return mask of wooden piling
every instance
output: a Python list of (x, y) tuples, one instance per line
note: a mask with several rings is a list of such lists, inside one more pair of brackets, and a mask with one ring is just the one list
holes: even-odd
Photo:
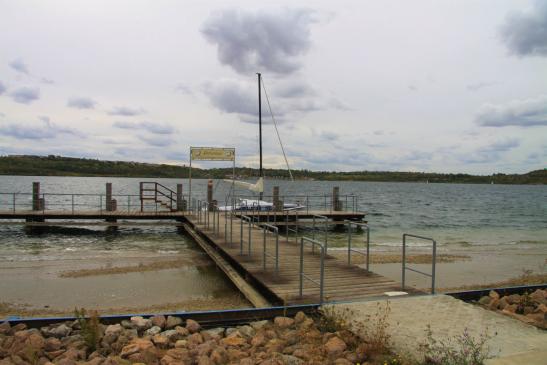
[(183, 199), (183, 184), (177, 184), (176, 206), (177, 211), (184, 211), (186, 207), (184, 206), (186, 205), (184, 200)]
[(112, 183), (106, 183), (106, 211), (112, 211)]
[(213, 193), (213, 180), (209, 180), (207, 186), (207, 197), (208, 209), (209, 211), (213, 211), (214, 210)]
[(275, 211), (282, 211), (283, 204), (282, 203), (279, 199), (279, 186), (274, 186), (273, 189), (273, 206)]
[(333, 187), (332, 200), (332, 209), (335, 211), (340, 211), (342, 210), (342, 206), (341, 202), (339, 198), (339, 187), (335, 186), (337, 187)]
[(33, 182), (32, 195), (32, 210), (36, 211), (41, 210), (42, 210), (42, 207), (40, 203), (41, 202), (40, 197), (40, 182)]

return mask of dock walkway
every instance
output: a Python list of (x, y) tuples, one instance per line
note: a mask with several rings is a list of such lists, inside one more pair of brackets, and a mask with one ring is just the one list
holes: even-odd
[[(268, 233), (264, 237), (264, 230), (253, 224), (250, 232), (251, 242), (249, 246), (249, 232), (247, 223), (242, 224), (241, 219), (235, 215), (231, 219), (229, 214), (216, 214), (212, 212), (202, 212), (204, 216), (208, 214), (208, 218), (203, 217), (198, 221), (198, 217), (192, 214), (186, 217), (195, 230), (199, 232), (234, 265), (239, 267), (251, 279), (264, 290), (268, 292), (269, 297), (280, 304), (290, 305), (295, 304), (318, 303), (320, 291), (319, 286), (314, 284), (311, 280), (304, 280), (302, 298), (299, 293), (300, 283), (300, 242), (294, 237), (289, 236), (288, 242), (285, 236), (279, 235), (279, 254), (278, 271), (276, 275), (274, 254), (276, 241), (274, 234)], [(394, 281), (354, 265), (348, 265), (346, 261), (327, 255), (324, 264), (324, 297), (326, 302), (335, 301), (352, 301), (385, 296), (384, 292), (401, 291), (401, 286)], [(306, 247), (303, 255), (304, 273), (313, 280), (318, 281), (320, 274), (320, 257), (317, 248), (313, 254), (310, 247)], [(264, 239), (266, 250), (266, 269), (264, 269)], [(209, 219), (209, 224), (204, 223)], [(210, 223), (215, 219), (215, 224)], [(241, 231), (243, 227), (243, 236)]]

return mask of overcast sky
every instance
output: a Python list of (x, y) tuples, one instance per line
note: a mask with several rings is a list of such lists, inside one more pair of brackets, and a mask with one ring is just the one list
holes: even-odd
[[(258, 166), (258, 110), (256, 73), (261, 71), (291, 167), (318, 170), (397, 170), (476, 173), (525, 172), (547, 166), (547, 1), (289, 1), (262, 2), (258, 1), (0, 1), (0, 154), (50, 154), (90, 158), (188, 164), (189, 146), (215, 146), (236, 147), (238, 165)], [(264, 97), (263, 102), (265, 167), (284, 167), (283, 159)]]

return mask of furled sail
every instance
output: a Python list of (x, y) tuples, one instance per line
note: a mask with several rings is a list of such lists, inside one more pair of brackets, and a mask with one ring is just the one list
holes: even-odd
[(236, 180), (222, 180), (226, 182), (232, 183), (236, 186), (242, 188), (258, 193), (263, 193), (264, 189), (264, 184), (263, 179), (264, 178), (260, 177), (255, 184), (250, 183)]

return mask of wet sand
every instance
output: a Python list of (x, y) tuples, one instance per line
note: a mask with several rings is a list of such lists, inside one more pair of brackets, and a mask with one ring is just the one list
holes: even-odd
[[(136, 255), (132, 257), (70, 259), (45, 261), (3, 262), (0, 268), (0, 318), (8, 315), (69, 314), (76, 308), (97, 309), (103, 314), (151, 311), (199, 310), (250, 307), (235, 288), (211, 262), (205, 255), (198, 252), (192, 255), (150, 256)], [(452, 288), (498, 282), (520, 276), (524, 273), (547, 274), (547, 247), (538, 246), (525, 249), (514, 247), (500, 249), (489, 247), (439, 247), (439, 253), (444, 259), (437, 263), (437, 289)], [(375, 248), (371, 253), (371, 270), (400, 282), (401, 275), (400, 250), (393, 248)], [(428, 250), (414, 247), (409, 254), (412, 263), (408, 266), (430, 273), (431, 265), (427, 259)], [(426, 289), (430, 287), (430, 278), (407, 271), (407, 285)]]
[[(469, 260), (457, 260), (453, 262), (438, 262), (436, 266), (436, 287), (440, 290), (444, 288), (454, 288), (500, 282), (528, 274), (547, 274), (547, 246), (537, 245), (538, 246), (524, 249), (517, 247), (506, 247), (502, 249), (487, 246), (461, 247), (438, 247), (438, 254), (464, 255), (469, 256)], [(370, 270), (400, 282), (402, 267), (402, 263), (389, 263), (385, 264), (371, 264)], [(409, 285), (419, 288), (429, 289), (431, 285), (431, 279), (427, 277), (407, 270), (406, 280)], [(430, 274), (432, 268), (431, 264), (417, 264), (412, 263), (407, 266)], [(393, 249), (386, 249), (386, 251), (378, 251), (371, 253), (371, 255), (393, 254)], [(421, 253), (432, 252), (423, 249), (413, 249), (413, 253)]]

